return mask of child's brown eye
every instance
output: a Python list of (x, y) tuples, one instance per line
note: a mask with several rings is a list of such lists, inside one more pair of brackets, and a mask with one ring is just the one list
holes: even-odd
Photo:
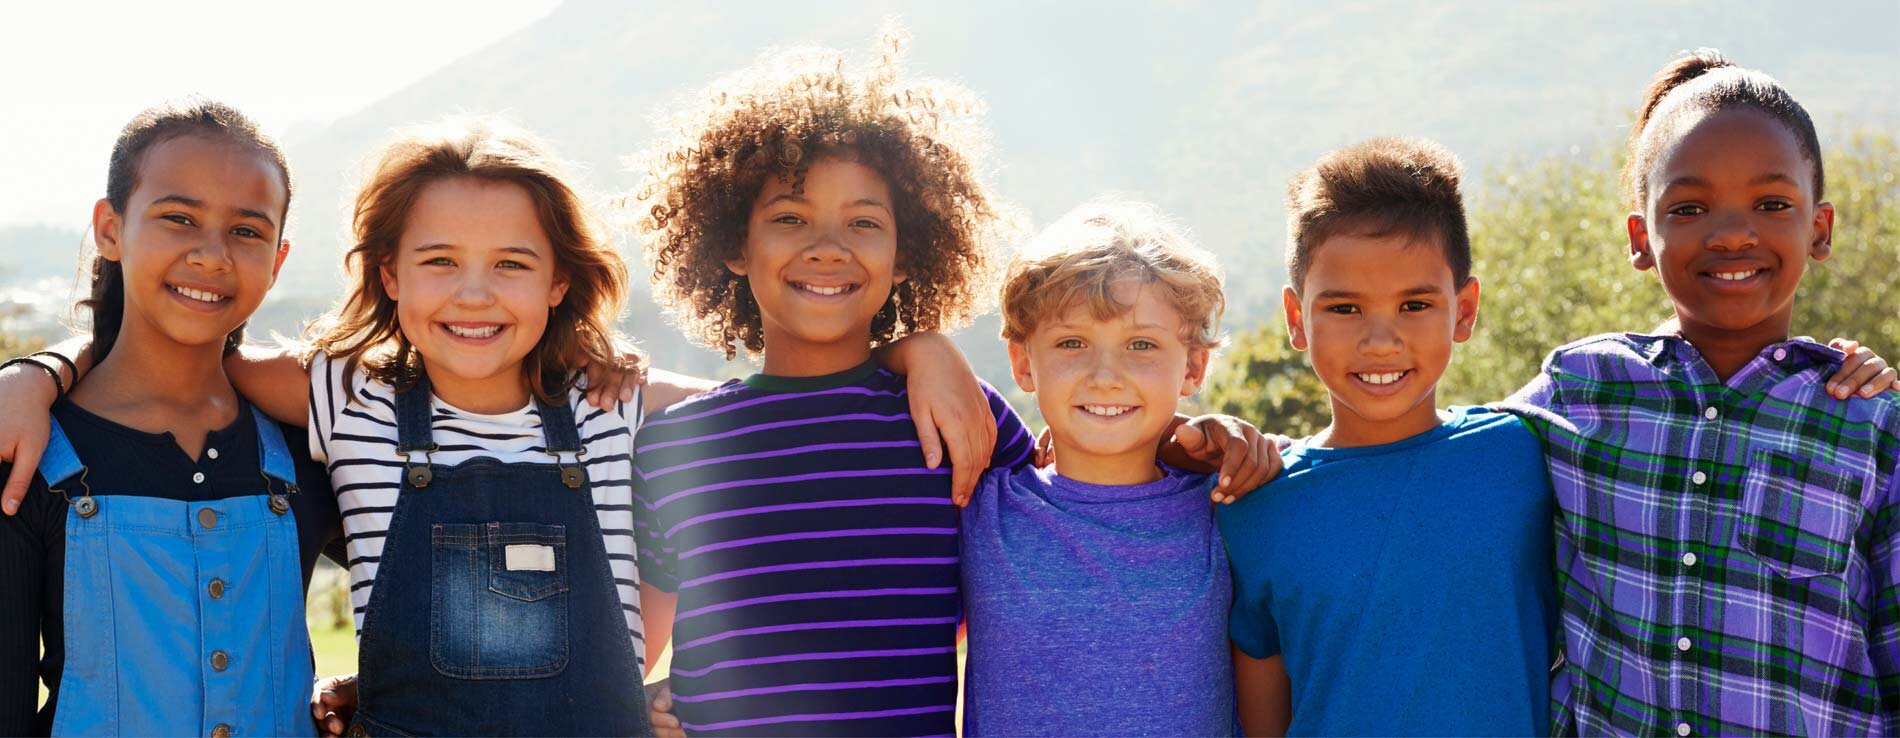
[(1423, 301), (1408, 301), (1402, 305), (1402, 309), (1409, 311), (1423, 311), (1432, 308), (1431, 304)]
[(1766, 211), (1774, 212), (1792, 209), (1792, 203), (1779, 200), (1771, 200), (1761, 204), (1759, 208)]
[(1342, 315), (1348, 315), (1358, 313), (1358, 308), (1354, 305), (1334, 305), (1326, 308), (1326, 312)]
[(1706, 211), (1702, 206), (1698, 205), (1689, 204), (1687, 205), (1680, 205), (1670, 209), (1667, 214), (1684, 217), (1690, 217), (1701, 214)]
[(260, 239), (263, 237), (261, 233), (254, 229), (247, 226), (241, 226), (233, 229), (233, 233), (242, 237), (249, 238), (255, 238)]
[(161, 219), (182, 225), (192, 225), (193, 221), (189, 217), (182, 214), (172, 213), (159, 216)]

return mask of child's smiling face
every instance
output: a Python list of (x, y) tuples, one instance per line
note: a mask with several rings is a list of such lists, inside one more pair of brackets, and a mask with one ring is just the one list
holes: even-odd
[(727, 260), (728, 270), (747, 278), (752, 295), (759, 305), (765, 339), (765, 371), (772, 374), (812, 376), (846, 370), (870, 358), (870, 329), (873, 319), (905, 276), (897, 264), (897, 226), (890, 187), (876, 170), (845, 158), (826, 156), (813, 161), (804, 173), (802, 187), (794, 189), (792, 178), (768, 177), (753, 204), (741, 256)]
[(397, 303), (397, 315), (403, 334), (421, 355), (435, 392), (448, 402), (471, 412), (509, 412), (526, 404), (529, 390), (523, 376), (523, 360), (541, 340), (551, 311), (565, 296), (567, 283), (558, 277), (552, 247), (541, 227), (531, 195), (517, 184), (458, 177), (433, 182), (422, 187), (411, 209), (392, 261), (381, 268), (383, 287)]
[(1692, 340), (1714, 336), (1746, 337), (1762, 346), (1787, 337), (1794, 295), (1808, 259), (1823, 260), (1830, 252), (1833, 206), (1815, 201), (1812, 162), (1807, 161), (1792, 130), (1768, 115), (1745, 107), (1709, 113), (1693, 113), (1674, 127), (1674, 140), (1665, 145), (1650, 170), (1644, 212), (1629, 216), (1630, 259), (1636, 269), (1656, 269), (1675, 309), (1685, 335)]
[(183, 345), (223, 344), (227, 335), (251, 316), (274, 281), (288, 250), (278, 234), (288, 197), (282, 174), (266, 155), (252, 148), (198, 135), (183, 135), (154, 145), (141, 156), (137, 187), (127, 199), (125, 213), (115, 213), (104, 199), (94, 208), (100, 255), (121, 264), (124, 276), (126, 308), (123, 338), (155, 332)]
[(1204, 378), (1209, 350), (1190, 346), (1182, 337), (1192, 332), (1181, 315), (1152, 284), (1122, 280), (1111, 289), (1116, 302), (1129, 307), (1118, 317), (1098, 319), (1086, 305), (1078, 304), (1037, 325), (1023, 341), (1009, 343), (1013, 373), (1020, 387), (1036, 394), (1037, 404), (1056, 441), (1058, 471), (1071, 479), (1104, 484), (1136, 484), (1155, 479), (1154, 454), (1180, 399), (1196, 392)]
[(1475, 278), (1457, 286), (1443, 250), (1435, 241), (1421, 242), (1409, 234), (1370, 236), (1344, 233), (1330, 237), (1314, 249), (1301, 291), (1288, 288), (1282, 293), (1291, 342), (1296, 349), (1309, 351), (1313, 367), (1332, 397), (1333, 423), (1324, 433), (1328, 446), (1363, 446), (1394, 442), (1426, 431), (1439, 424), (1434, 389), (1451, 359), (1452, 345), (1469, 339), (1478, 312), (1479, 288)]

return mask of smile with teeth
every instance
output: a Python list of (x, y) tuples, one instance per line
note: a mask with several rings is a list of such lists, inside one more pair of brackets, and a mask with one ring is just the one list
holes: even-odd
[(1762, 269), (1750, 269), (1752, 270), (1738, 271), (1710, 272), (1710, 276), (1727, 281), (1742, 281), (1757, 275), (1763, 271)]
[(831, 286), (824, 286), (795, 282), (792, 284), (798, 289), (823, 296), (834, 296), (857, 290), (858, 285), (850, 284)]
[(1118, 416), (1133, 410), (1135, 406), (1113, 405), (1085, 404), (1080, 407), (1086, 412), (1092, 415), (1107, 417), (1113, 417)]
[(1369, 384), (1378, 385), (1384, 385), (1394, 383), (1409, 374), (1409, 370), (1396, 372), (1370, 373), (1354, 373), (1355, 377)]
[(489, 325), (474, 327), (451, 324), (443, 324), (449, 332), (459, 337), (479, 339), (493, 337), (500, 329), (501, 325)]
[(206, 291), (175, 285), (168, 285), (173, 292), (187, 298), (206, 303), (217, 303), (229, 299), (228, 296)]

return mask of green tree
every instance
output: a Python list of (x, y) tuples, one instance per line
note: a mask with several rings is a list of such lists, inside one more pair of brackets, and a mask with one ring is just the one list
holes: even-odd
[[(1608, 331), (1647, 331), (1671, 316), (1671, 308), (1653, 272), (1638, 272), (1627, 264), (1625, 222), (1628, 209), (1615, 184), (1621, 159), (1610, 153), (1559, 156), (1493, 173), (1483, 193), (1469, 204), (1475, 274), (1482, 281), (1483, 302), (1474, 339), (1459, 348), (1440, 387), (1439, 404), (1475, 404), (1503, 399), (1535, 375), (1548, 351), (1571, 340)], [(1860, 340), (1892, 360), (1900, 360), (1900, 228), (1900, 141), (1887, 134), (1859, 134), (1827, 143), (1828, 196), (1838, 210), (1832, 258), (1810, 265), (1797, 297), (1793, 332), (1825, 339), (1838, 335)], [(1277, 322), (1242, 332), (1217, 367), (1202, 403), (1292, 434), (1308, 432), (1326, 424), (1329, 411), (1324, 392), (1304, 360), (1287, 346), (1284, 330)]]

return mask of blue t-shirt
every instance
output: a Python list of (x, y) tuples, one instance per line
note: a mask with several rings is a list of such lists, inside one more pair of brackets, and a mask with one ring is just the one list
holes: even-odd
[(1540, 442), (1515, 417), (1479, 408), (1453, 408), (1452, 418), (1431, 431), (1389, 445), (1323, 449), (1303, 440), (1285, 453), (1285, 469), (1278, 479), (1217, 513), (1233, 566), (1234, 599), (1229, 630), (1235, 645), (1255, 659), (1281, 655), (1293, 690), (1290, 735), (1547, 735), (1550, 670), (1553, 650), (1552, 498)]
[(965, 691), (965, 736), (1124, 735), (1203, 736), (1233, 734), (1232, 662), (1224, 632), (1229, 600), (1228, 564), (1208, 501), (1211, 477), (1163, 467), (1164, 478), (1142, 485), (1112, 486), (1087, 484), (1036, 468), (989, 471), (963, 517), (963, 584), (969, 633)]
[[(642, 580), (677, 595), (670, 679), (678, 718), (693, 735), (849, 736), (944, 735), (953, 732), (957, 685), (956, 633), (959, 621), (957, 511), (951, 500), (950, 468), (926, 469), (912, 419), (904, 379), (868, 364), (837, 374), (803, 379), (757, 375), (684, 401), (645, 421), (635, 441), (635, 527)], [(983, 388), (1000, 425), (991, 463), (1013, 466), (1027, 462), (1034, 442), (1005, 401), (986, 384)]]

